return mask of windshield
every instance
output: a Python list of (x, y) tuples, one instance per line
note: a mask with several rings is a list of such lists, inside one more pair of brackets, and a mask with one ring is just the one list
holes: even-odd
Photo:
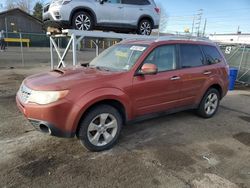
[(127, 71), (131, 69), (142, 54), (147, 48), (147, 46), (145, 45), (139, 45), (123, 44), (119, 44), (109, 48), (103, 52), (90, 63), (90, 67), (101, 68), (106, 70), (117, 71)]

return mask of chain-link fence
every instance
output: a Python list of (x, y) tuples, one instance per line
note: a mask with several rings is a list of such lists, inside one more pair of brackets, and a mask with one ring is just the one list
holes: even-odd
[[(0, 54), (0, 67), (13, 66), (23, 66), (34, 65), (39, 63), (43, 63), (50, 64), (50, 42), (49, 38), (46, 34), (18, 33), (6, 33), (5, 35), (7, 44), (7, 48), (6, 52)], [(239, 70), (237, 81), (250, 84), (250, 45), (218, 44), (224, 53), (226, 58), (228, 62), (231, 67), (237, 67)], [(81, 44), (81, 51), (78, 52), (79, 58), (78, 56), (79, 62), (84, 61), (82, 62), (90, 61), (94, 56), (95, 58), (96, 39), (92, 38), (88, 38), (83, 40)], [(116, 39), (99, 39), (98, 44), (100, 49), (106, 49), (120, 41)], [(69, 39), (65, 37), (57, 40), (58, 45), (62, 50), (66, 47)], [(72, 60), (70, 53), (67, 61), (71, 62)]]
[[(9, 32), (5, 33), (6, 51), (0, 54), (0, 68), (7, 67), (31, 66), (50, 65), (51, 60), (50, 59), (50, 41), (49, 37), (45, 34), (25, 33), (17, 33)], [(81, 50), (77, 52), (78, 56), (78, 63), (84, 63), (88, 62), (95, 57), (95, 53), (96, 43), (99, 46), (100, 50), (105, 49), (119, 42), (121, 40), (113, 39), (98, 39), (98, 43), (97, 43), (95, 38), (88, 38), (83, 40), (80, 44), (80, 48)], [(56, 42), (62, 52), (66, 47), (70, 39), (65, 37), (60, 38), (56, 38)], [(70, 51), (67, 58), (66, 56), (66, 60), (70, 65), (72, 61), (72, 55)], [(54, 62), (60, 61), (55, 57)]]
[(228, 44), (226, 45), (220, 44), (220, 46), (225, 55), (226, 58), (230, 66), (230, 67), (234, 67), (238, 68), (239, 72), (237, 77), (237, 81), (240, 82), (250, 84), (250, 45), (238, 45)]

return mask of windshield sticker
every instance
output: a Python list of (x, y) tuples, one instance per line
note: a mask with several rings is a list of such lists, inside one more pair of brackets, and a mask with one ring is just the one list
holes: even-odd
[(133, 46), (129, 49), (135, 51), (141, 51), (141, 52), (145, 50), (146, 48), (147, 47), (139, 46)]

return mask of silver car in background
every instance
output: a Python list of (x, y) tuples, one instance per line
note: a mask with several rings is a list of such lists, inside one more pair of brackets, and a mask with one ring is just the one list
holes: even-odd
[(52, 2), (44, 7), (43, 14), (43, 20), (46, 27), (51, 26), (51, 27), (68, 29), (69, 28), (80, 30), (91, 30), (95, 29), (107, 31), (126, 32), (132, 32), (143, 35), (150, 35), (152, 30), (159, 27), (160, 17), (160, 10), (155, 4), (154, 0), (53, 0)]

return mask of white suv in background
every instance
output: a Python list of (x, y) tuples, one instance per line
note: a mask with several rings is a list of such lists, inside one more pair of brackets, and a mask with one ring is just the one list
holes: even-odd
[(53, 0), (52, 2), (44, 7), (43, 16), (43, 20), (46, 26), (50, 26), (58, 28), (62, 28), (66, 29), (71, 28), (79, 30), (94, 30), (92, 29), (110, 30), (118, 32), (135, 32), (142, 35), (150, 35), (152, 30), (159, 27), (160, 17), (160, 10), (155, 4), (154, 0)]

